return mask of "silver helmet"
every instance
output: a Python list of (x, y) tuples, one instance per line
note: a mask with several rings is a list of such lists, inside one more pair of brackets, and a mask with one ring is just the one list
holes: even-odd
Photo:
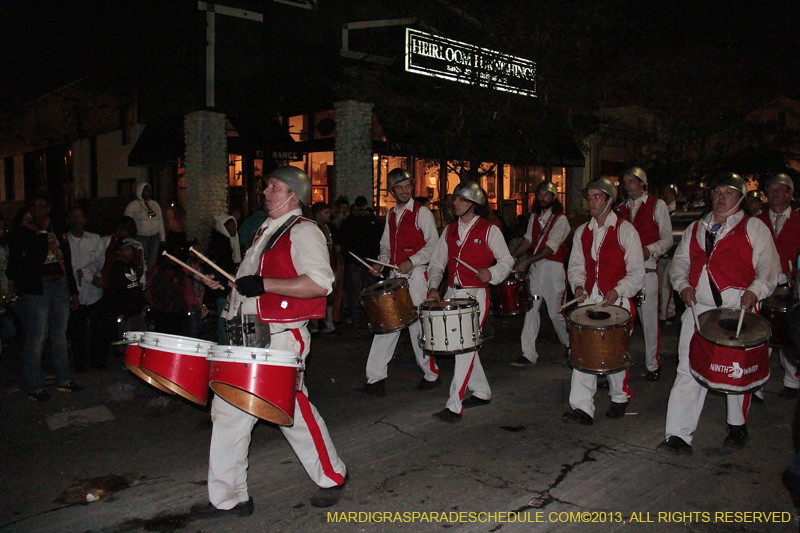
[(482, 206), (485, 206), (487, 202), (487, 198), (486, 194), (478, 184), (474, 182), (461, 182), (454, 188), (453, 195), (472, 202)]
[(389, 172), (387, 178), (387, 182), (390, 190), (397, 185), (401, 183), (409, 180), (413, 180), (412, 176), (407, 170), (400, 168), (396, 168)]
[(304, 171), (296, 167), (290, 166), (284, 166), (274, 170), (268, 176), (276, 179), (286, 184), (289, 188), (298, 198), (304, 206), (308, 206), (311, 198), (311, 179)]
[(671, 183), (666, 186), (665, 186), (664, 190), (671, 189), (676, 196), (678, 196), (678, 190), (677, 186), (673, 183)]
[(540, 183), (536, 188), (536, 195), (543, 190), (551, 193), (555, 197), (557, 198), (558, 192), (556, 185), (551, 181), (544, 181)]
[(746, 197), (747, 200), (753, 199), (757, 199), (759, 201), (763, 203), (766, 201), (762, 192), (757, 190), (751, 190), (747, 192)]
[(647, 176), (645, 172), (642, 168), (634, 166), (629, 168), (624, 172), (623, 177), (626, 173), (636, 177), (646, 185), (647, 185)]
[(739, 192), (743, 196), (745, 196), (747, 192), (747, 188), (745, 180), (739, 175), (735, 173), (730, 172), (721, 174), (715, 178), (712, 184), (712, 188), (721, 187), (731, 188)]
[(765, 189), (768, 190), (771, 185), (775, 184), (779, 184), (786, 185), (791, 191), (793, 195), (794, 192), (794, 185), (793, 181), (791, 177), (784, 173), (780, 173), (772, 176), (765, 182)]
[(614, 184), (610, 179), (605, 177), (602, 177), (590, 183), (584, 188), (584, 194), (587, 194), (589, 189), (595, 189), (600, 190), (609, 195), (612, 200), (616, 200), (617, 194), (617, 188)]

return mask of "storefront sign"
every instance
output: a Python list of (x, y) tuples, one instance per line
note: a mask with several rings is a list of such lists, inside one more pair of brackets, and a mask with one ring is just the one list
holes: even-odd
[(276, 160), (302, 161), (302, 153), (295, 151), (278, 151), (272, 150), (272, 158)]
[(536, 62), (426, 33), (414, 29), (406, 28), (406, 39), (405, 71), (470, 84), (532, 97), (536, 97)]

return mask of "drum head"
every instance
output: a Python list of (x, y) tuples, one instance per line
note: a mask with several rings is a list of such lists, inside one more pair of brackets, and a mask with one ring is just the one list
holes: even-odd
[(596, 311), (592, 311), (593, 305), (587, 305), (576, 309), (571, 312), (568, 318), (570, 322), (582, 327), (602, 329), (623, 324), (631, 319), (631, 315), (629, 311), (621, 307), (612, 305), (607, 307), (602, 307)]
[(404, 278), (392, 278), (394, 279), (385, 280), (365, 288), (361, 292), (359, 296), (363, 299), (369, 299), (378, 297), (389, 294), (399, 289), (404, 285), (408, 285), (408, 281)]
[(454, 298), (452, 299), (448, 299), (436, 301), (437, 300), (426, 300), (420, 304), (420, 309), (432, 311), (447, 311), (473, 308), (478, 306), (477, 301), (470, 298)]
[(746, 348), (760, 345), (768, 342), (771, 332), (769, 321), (759, 315), (749, 311), (745, 312), (739, 337), (735, 338), (741, 309), (720, 308), (707, 311), (699, 316), (700, 329), (699, 334), (707, 340), (717, 345), (738, 348)]

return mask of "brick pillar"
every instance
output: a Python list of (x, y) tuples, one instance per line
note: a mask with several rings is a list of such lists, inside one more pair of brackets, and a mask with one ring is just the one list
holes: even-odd
[(337, 128), (334, 158), (336, 169), (337, 182), (336, 195), (345, 195), (351, 203), (359, 196), (364, 196), (371, 202), (373, 195), (372, 125), (372, 116), (373, 104), (348, 100), (335, 103)]
[(187, 215), (187, 233), (189, 239), (199, 238), (205, 247), (208, 241), (210, 231), (213, 227), (213, 216), (228, 213), (227, 196), (228, 189), (227, 176), (227, 155), (226, 118), (224, 114), (205, 111), (195, 111), (184, 116), (184, 129), (186, 149), (185, 156), (185, 208)]

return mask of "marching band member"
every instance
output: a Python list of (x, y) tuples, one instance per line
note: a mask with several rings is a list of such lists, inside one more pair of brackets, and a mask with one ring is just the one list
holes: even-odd
[(622, 219), (632, 223), (640, 237), (645, 265), (644, 290), (644, 300), (639, 307), (640, 317), (645, 343), (645, 364), (647, 372), (646, 381), (657, 381), (660, 376), (660, 353), (661, 335), (659, 323), (659, 303), (660, 283), (657, 267), (658, 259), (673, 246), (672, 225), (667, 206), (665, 202), (647, 193), (647, 176), (644, 170), (638, 167), (630, 167), (623, 175), (623, 182), (628, 198), (627, 202), (617, 210), (618, 214)]
[[(226, 318), (230, 320), (239, 315), (257, 315), (259, 321), (269, 323), (271, 348), (299, 353), (304, 362), (310, 350), (310, 337), (307, 327), (308, 319), (325, 317), (326, 295), (331, 292), (334, 279), (330, 264), (325, 238), (314, 222), (301, 217), (301, 208), (311, 199), (311, 180), (304, 172), (288, 165), (269, 174), (264, 192), (268, 218), (260, 227), (237, 272), (236, 285), (231, 294)], [(208, 483), (209, 503), (195, 504), (190, 511), (193, 518), (213, 518), (225, 515), (247, 516), (252, 514), (254, 506), (247, 487), (248, 456), (252, 429), (258, 419), (239, 409), (216, 395), (211, 406), (213, 429), (210, 448)], [(339, 459), (323, 419), (308, 398), (307, 390), (304, 384), (296, 393), (294, 424), (280, 429), (310, 477), (320, 488), (310, 501), (313, 507), (326, 507), (336, 504), (348, 479), (345, 464)], [(217, 282), (208, 282), (212, 288), (220, 288)]]
[[(399, 167), (388, 173), (387, 181), (391, 193), (396, 199), (395, 207), (389, 212), (380, 243), (379, 261), (397, 266), (397, 270), (392, 270), (391, 278), (400, 277), (407, 279), (412, 302), (416, 307), (425, 299), (427, 292), (427, 264), (439, 238), (434, 218), (429, 209), (413, 199), (414, 181), (409, 172)], [(385, 396), (385, 383), (388, 373), (388, 368), (400, 335), (400, 331), (375, 335), (368, 357), (366, 369), (367, 383), (357, 391), (378, 396)], [(416, 387), (420, 390), (428, 390), (440, 386), (439, 371), (434, 357), (424, 354), (417, 340), (422, 330), (419, 319), (407, 327), (417, 364), (423, 370), (423, 377)], [(380, 271), (373, 266), (372, 274), (380, 277)]]
[[(529, 269), (530, 292), (543, 298), (547, 306), (548, 314), (561, 344), (569, 348), (569, 337), (566, 326), (566, 321), (560, 309), (566, 289), (566, 275), (564, 265), (566, 257), (566, 241), (570, 231), (569, 222), (563, 212), (563, 207), (557, 198), (557, 190), (553, 182), (542, 182), (537, 187), (533, 213), (530, 217), (525, 238), (511, 255), (515, 259), (532, 248), (532, 257), (517, 263), (515, 270), (521, 273)], [(518, 367), (523, 367), (535, 364), (538, 359), (536, 344), (540, 327), (540, 315), (541, 299), (534, 299), (532, 308), (526, 313), (521, 337), (522, 355), (511, 364)]]
[[(601, 178), (588, 184), (584, 190), (592, 219), (578, 228), (574, 234), (573, 245), (567, 272), (568, 279), (576, 298), (584, 305), (594, 305), (601, 304), (605, 307), (615, 304), (630, 310), (632, 317), (634, 313), (630, 300), (642, 287), (645, 273), (641, 242), (638, 234), (632, 224), (619, 218), (612, 210), (618, 189), (608, 178)], [(572, 411), (562, 414), (562, 421), (572, 424), (593, 425), (595, 411), (594, 398), (597, 388), (597, 376), (573, 368), (569, 401)], [(628, 368), (623, 371), (607, 375), (610, 390), (611, 404), (605, 415), (610, 418), (622, 418), (632, 394), (628, 386)]]
[[(688, 307), (683, 315), (678, 350), (679, 361), (676, 379), (671, 390), (666, 420), (665, 441), (658, 445), (657, 451), (673, 454), (692, 454), (692, 440), (708, 390), (698, 383), (691, 373), (689, 359), (690, 344), (695, 328), (692, 305), (697, 314), (719, 307), (751, 309), (759, 300), (770, 295), (775, 288), (780, 272), (778, 255), (768, 229), (760, 220), (748, 217), (739, 209), (746, 193), (746, 184), (738, 174), (728, 173), (717, 178), (712, 189), (712, 211), (686, 229), (673, 259), (671, 271), (673, 285)], [(726, 394), (728, 432), (724, 445), (742, 447), (749, 437), (746, 425), (751, 395), (747, 394)]]
[[(448, 273), (448, 288), (444, 298), (475, 298), (479, 305), (481, 329), (489, 308), (489, 296), (487, 290), (489, 283), (496, 285), (506, 279), (513, 266), (513, 261), (500, 230), (484, 217), (487, 202), (486, 193), (475, 183), (464, 182), (454, 188), (454, 211), (459, 220), (446, 227), (432, 255), (429, 267), (428, 298), (439, 300), (440, 296), (437, 289), (441, 281), (446, 266)], [(450, 389), (450, 396), (445, 408), (432, 415), (435, 419), (448, 423), (460, 422), (464, 409), (490, 404), (491, 390), (480, 361), (478, 350), (472, 352), (455, 355), (455, 367)], [(458, 258), (477, 270), (477, 275), (455, 259)], [(467, 387), (473, 393), (469, 399), (463, 400)]]
[[(796, 265), (800, 251), (800, 213), (791, 209), (790, 202), (794, 193), (794, 187), (793, 180), (787, 174), (781, 173), (769, 178), (766, 182), (766, 189), (769, 209), (758, 216), (769, 228), (778, 253), (781, 271), (777, 286), (789, 285), (790, 266)], [(797, 398), (800, 387), (800, 374), (796, 363), (786, 356), (785, 350), (781, 349), (780, 362), (785, 372), (784, 377), (784, 388), (778, 395), (784, 398), (793, 399)]]
[[(671, 260), (671, 256), (674, 251), (672, 248), (659, 259), (657, 271), (660, 281), (659, 320), (663, 322), (669, 320), (675, 316), (675, 303), (673, 295), (673, 289), (669, 275)], [(670, 216), (677, 210), (677, 200), (678, 192), (677, 187), (673, 184), (668, 184), (663, 191), (662, 198), (667, 206), (667, 210)], [(672, 246), (677, 246), (674, 242)]]

